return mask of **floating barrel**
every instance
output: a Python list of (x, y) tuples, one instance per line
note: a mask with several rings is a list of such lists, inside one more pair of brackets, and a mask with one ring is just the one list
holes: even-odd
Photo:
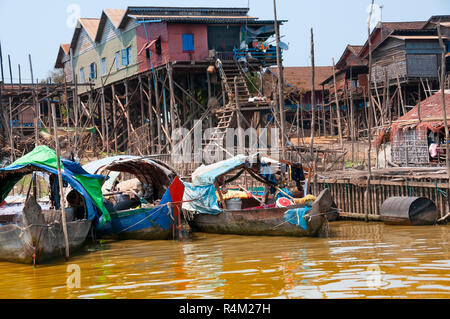
[(433, 201), (423, 197), (389, 197), (382, 205), (380, 210), (381, 220), (387, 224), (406, 225), (430, 225), (435, 224), (440, 215), (439, 211)]

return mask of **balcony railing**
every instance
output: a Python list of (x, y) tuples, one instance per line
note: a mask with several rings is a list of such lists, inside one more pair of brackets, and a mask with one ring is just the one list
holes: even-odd
[[(246, 49), (235, 49), (234, 52), (234, 56), (235, 60), (238, 60), (244, 58), (251, 58), (256, 59), (269, 64), (273, 63), (276, 61), (277, 57), (276, 47), (272, 47), (266, 50), (262, 50), (254, 48)], [(282, 59), (282, 51), (281, 54), (280, 58)]]

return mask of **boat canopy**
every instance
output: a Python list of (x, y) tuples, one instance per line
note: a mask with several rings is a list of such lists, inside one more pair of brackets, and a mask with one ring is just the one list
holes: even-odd
[(138, 156), (124, 155), (120, 155), (118, 156), (108, 157), (91, 162), (84, 165), (83, 164), (83, 169), (84, 169), (91, 174), (98, 174), (107, 166), (116, 161), (131, 159), (136, 159), (141, 158)]
[(213, 185), (218, 177), (227, 173), (245, 164), (249, 159), (249, 157), (244, 155), (239, 155), (232, 158), (222, 161), (207, 166), (201, 165), (192, 175), (192, 184), (195, 186), (204, 186)]
[[(103, 203), (103, 197), (101, 189), (103, 183), (106, 177), (102, 175), (93, 175), (84, 170), (79, 163), (74, 162), (61, 158), (61, 170), (63, 181), (67, 183), (84, 197), (89, 220), (103, 224), (110, 220), (110, 216)], [(20, 181), (23, 177), (36, 171), (40, 171), (47, 172), (51, 174), (58, 174), (57, 165), (57, 157), (55, 151), (46, 146), (38, 146), (31, 152), (23, 156), (7, 167), (0, 169), (0, 202), (3, 201), (13, 188), (16, 183)]]
[[(84, 165), (83, 166), (84, 169), (91, 174), (101, 174), (106, 166), (110, 165), (112, 162), (121, 160), (130, 159), (136, 159), (141, 158), (137, 156), (125, 155), (121, 155), (119, 156), (110, 157), (97, 160)], [(111, 191), (113, 187), (115, 182), (119, 176), (121, 172), (110, 172), (108, 175), (109, 179), (103, 183), (102, 190), (103, 192), (107, 192)]]
[(161, 196), (164, 194), (171, 184), (173, 180), (177, 175), (177, 173), (166, 165), (155, 161), (150, 158), (133, 158), (114, 161), (108, 165), (104, 167), (103, 172), (107, 171), (111, 171), (111, 173), (115, 173), (120, 172), (132, 174), (143, 184), (152, 185), (155, 191)]
[(268, 185), (273, 186), (277, 184), (274, 174), (276, 170), (273, 170), (273, 164), (277, 161), (254, 154), (249, 156), (243, 155), (239, 155), (231, 158), (211, 165), (199, 167), (192, 175), (192, 183), (185, 183), (185, 189), (182, 208), (189, 211), (201, 211), (202, 213), (215, 214), (222, 212), (222, 209), (219, 207), (216, 192), (216, 180), (220, 177), (236, 169), (243, 168), (236, 176), (225, 182), (229, 182), (240, 176), (244, 170), (249, 172), (251, 176), (259, 181)]

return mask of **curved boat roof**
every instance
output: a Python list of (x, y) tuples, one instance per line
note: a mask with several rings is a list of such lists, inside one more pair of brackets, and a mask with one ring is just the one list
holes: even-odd
[[(111, 220), (109, 214), (103, 204), (103, 199), (101, 187), (106, 176), (89, 174), (86, 170), (83, 169), (79, 163), (74, 162), (61, 158), (61, 171), (63, 180), (71, 186), (84, 197), (89, 220), (97, 219), (101, 223)], [(57, 157), (55, 151), (46, 146), (38, 146), (31, 152), (23, 156), (7, 167), (0, 169), (0, 203), (10, 192), (16, 183), (20, 181), (23, 177), (36, 171), (41, 171), (58, 175), (57, 164)]]

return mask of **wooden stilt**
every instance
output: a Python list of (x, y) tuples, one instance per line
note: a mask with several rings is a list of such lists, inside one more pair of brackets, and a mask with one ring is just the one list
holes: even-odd
[(65, 195), (63, 187), (63, 182), (61, 170), (60, 153), (60, 149), (57, 128), (56, 118), (55, 107), (54, 103), (51, 103), (52, 114), (54, 131), (54, 137), (56, 146), (57, 160), (58, 177), (60, 197), (61, 204), (60, 202), (62, 217), (62, 224), (64, 236), (65, 244), (65, 257), (67, 261), (70, 256), (68, 236), (67, 229), (67, 224), (65, 208)]

